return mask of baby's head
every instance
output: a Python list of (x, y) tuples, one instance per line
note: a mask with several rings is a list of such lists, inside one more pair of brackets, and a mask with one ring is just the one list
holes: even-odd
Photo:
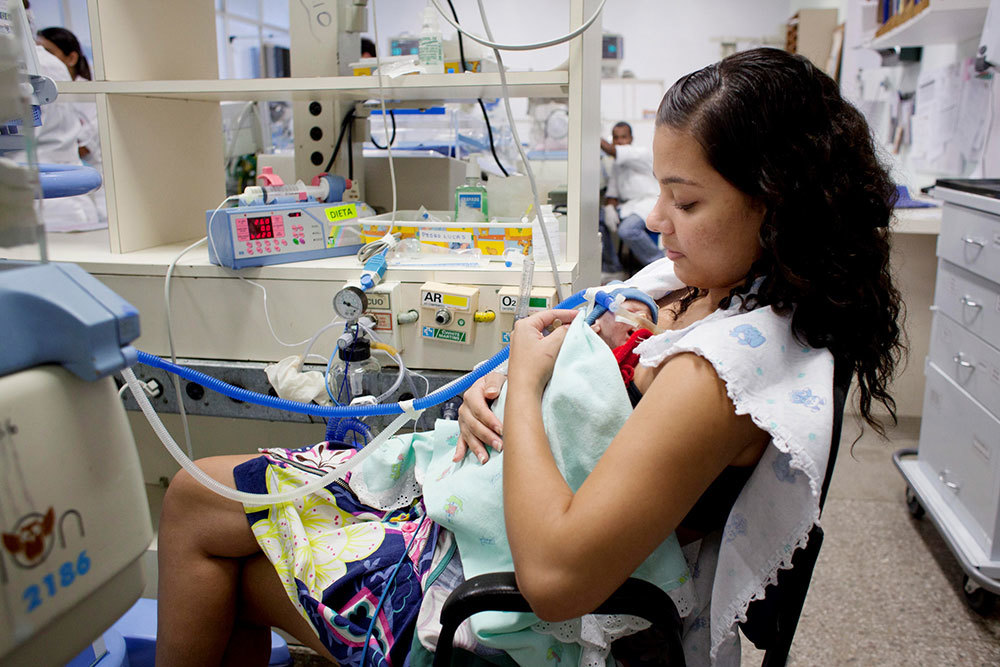
[[(616, 321), (615, 313), (608, 311), (601, 315), (592, 326), (593, 330), (613, 349), (625, 344), (629, 338), (639, 327), (629, 322)], [(651, 321), (653, 317), (650, 307), (642, 301), (635, 299), (627, 298), (618, 308), (637, 314)]]

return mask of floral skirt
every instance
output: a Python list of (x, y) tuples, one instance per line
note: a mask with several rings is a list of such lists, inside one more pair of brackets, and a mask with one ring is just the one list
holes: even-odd
[[(384, 512), (362, 504), (350, 488), (350, 474), (345, 482), (335, 482), (299, 500), (274, 506), (244, 506), (256, 540), (276, 570), (292, 602), (341, 665), (363, 665), (384, 665), (403, 665), (412, 637), (422, 598), (422, 585), (429, 573), (438, 531), (437, 524), (427, 518), (421, 497), (402, 508)], [(262, 451), (262, 456), (240, 465), (234, 471), (237, 488), (252, 493), (274, 493), (298, 487), (348, 460), (357, 452), (329, 442), (298, 449), (271, 448)]]

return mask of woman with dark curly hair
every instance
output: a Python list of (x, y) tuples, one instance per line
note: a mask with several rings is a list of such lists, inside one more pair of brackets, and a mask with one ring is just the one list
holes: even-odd
[[(533, 612), (498, 630), (499, 618), (476, 621), (466, 646), (494, 661), (501, 649), (520, 664), (535, 665), (551, 660), (604, 665), (613, 639), (637, 630), (620, 619), (583, 619), (630, 576), (641, 576), (669, 591), (683, 619), (687, 664), (740, 664), (735, 624), (806, 539), (816, 520), (834, 422), (834, 384), (857, 380), (861, 417), (883, 434), (872, 404), (880, 403), (895, 417), (888, 386), (900, 354), (900, 299), (888, 273), (888, 227), (895, 193), (861, 114), (841, 98), (834, 82), (803, 58), (769, 48), (736, 54), (679, 80), (666, 94), (658, 112), (652, 164), (661, 192), (646, 225), (661, 235), (668, 256), (633, 277), (636, 285), (656, 295), (662, 331), (629, 350), (639, 363), (627, 388), (615, 358), (574, 311), (547, 311), (522, 319), (513, 328), (506, 396), (487, 406), (493, 374), (467, 390), (457, 425), (440, 422), (431, 433), (395, 438), (353, 472), (348, 484), (271, 508), (243, 507), (212, 495), (181, 471), (168, 488), (159, 530), (160, 594), (158, 665), (237, 661), (265, 655), (268, 625), (281, 626), (325, 656), (349, 664), (400, 663), (409, 648), (411, 664), (424, 664), (436, 641), (437, 606), (462, 577), (479, 573), (492, 557), (512, 566)], [(323, 444), (298, 450), (268, 449), (262, 457), (220, 457), (199, 462), (208, 475), (249, 492), (292, 486), (352, 456)], [(594, 455), (582, 465), (566, 466), (579, 450)]]
[(830, 411), (833, 382), (856, 381), (860, 416), (881, 435), (886, 431), (872, 407), (879, 402), (894, 422), (894, 403), (887, 388), (904, 350), (898, 318), (903, 307), (890, 275), (888, 228), (896, 193), (863, 116), (841, 96), (836, 83), (804, 58), (771, 48), (741, 52), (678, 80), (665, 95), (658, 110), (653, 150), (660, 197), (646, 225), (661, 234), (667, 258), (643, 272), (655, 276), (667, 262), (687, 288), (662, 295), (660, 322), (673, 322), (671, 329), (636, 346), (640, 361), (630, 393), (636, 408), (581, 488), (571, 490), (559, 473), (542, 426), (542, 394), (565, 334), (542, 335), (555, 319), (572, 320), (574, 313), (551, 311), (520, 320), (513, 331), (503, 424), (485, 405), (498, 391), (498, 377), (487, 377), (467, 392), (460, 414), (459, 454), (503, 445), (505, 518), (519, 586), (540, 618), (557, 621), (587, 613), (614, 591), (668, 534), (675, 533), (686, 547), (696, 592), (677, 603), (686, 616), (684, 641), (690, 662), (739, 662), (735, 623), (801, 545), (819, 514), (818, 496), (830, 444)]

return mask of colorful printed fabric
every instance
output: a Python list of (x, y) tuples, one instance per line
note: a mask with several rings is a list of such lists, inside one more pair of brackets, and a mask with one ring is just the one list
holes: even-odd
[[(360, 665), (366, 634), (371, 630), (364, 666), (402, 665), (410, 645), (422, 597), (422, 585), (429, 572), (438, 531), (437, 525), (427, 517), (421, 498), (405, 507), (385, 512), (360, 503), (348, 483), (337, 482), (294, 502), (271, 506), (245, 508), (251, 527), (261, 549), (273, 564), (293, 604), (316, 631), (319, 638), (341, 665)], [(262, 450), (263, 455), (233, 470), (238, 489), (256, 493), (275, 493), (298, 487), (344, 462), (357, 452), (352, 449), (339, 449), (327, 442), (296, 450), (277, 448)]]

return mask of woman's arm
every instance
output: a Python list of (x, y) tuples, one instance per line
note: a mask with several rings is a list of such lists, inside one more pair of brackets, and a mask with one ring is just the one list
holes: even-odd
[(690, 353), (668, 359), (623, 428), (576, 494), (567, 486), (550, 451), (541, 416), (541, 392), (548, 377), (544, 369), (547, 359), (537, 342), (539, 334), (526, 329), (540, 324), (527, 317), (516, 328), (511, 354), (505, 425), (504, 490), (505, 519), (519, 586), (537, 615), (546, 620), (562, 620), (588, 613), (611, 594), (676, 527), (716, 476), (745, 450), (753, 448), (758, 459), (768, 438), (747, 416), (737, 416), (723, 384), (708, 361)]

